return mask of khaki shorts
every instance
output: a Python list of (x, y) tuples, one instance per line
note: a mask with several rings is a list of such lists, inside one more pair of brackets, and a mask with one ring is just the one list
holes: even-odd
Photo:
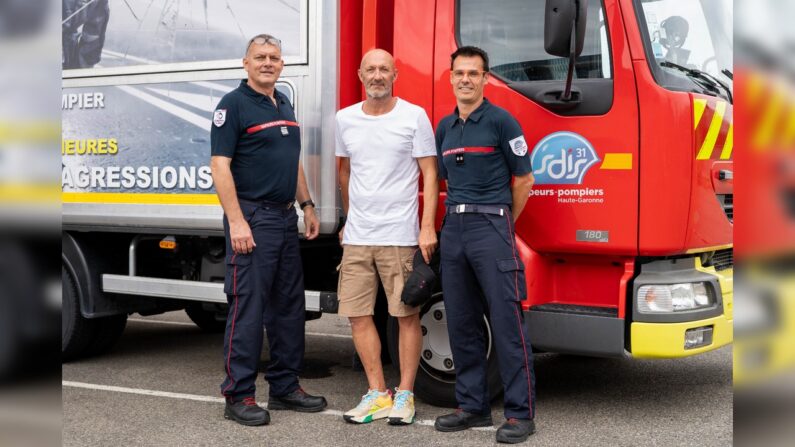
[(413, 256), (418, 247), (388, 246), (369, 246), (345, 245), (339, 274), (338, 293), (339, 305), (338, 314), (347, 317), (353, 317), (373, 315), (378, 287), (378, 276), (380, 278), (387, 296), (389, 314), (395, 317), (403, 317), (418, 313), (421, 309), (403, 304), (400, 298), (409, 273), (413, 270)]

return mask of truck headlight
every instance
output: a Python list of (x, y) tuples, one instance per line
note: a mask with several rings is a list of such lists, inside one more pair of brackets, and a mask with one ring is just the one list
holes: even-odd
[(735, 290), (734, 311), (734, 333), (738, 340), (758, 334), (776, 330), (780, 323), (779, 318), (781, 301), (775, 290), (766, 284), (756, 283), (750, 278), (744, 278)]
[(639, 288), (637, 295), (638, 311), (645, 313), (668, 313), (692, 310), (711, 307), (715, 302), (705, 282), (697, 282), (695, 283), (663, 284), (664, 285), (646, 285)]

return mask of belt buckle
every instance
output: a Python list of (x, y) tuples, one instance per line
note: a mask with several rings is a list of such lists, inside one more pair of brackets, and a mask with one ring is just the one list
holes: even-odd
[(460, 214), (465, 212), (465, 204), (458, 204), (460, 205), (456, 205), (456, 213)]

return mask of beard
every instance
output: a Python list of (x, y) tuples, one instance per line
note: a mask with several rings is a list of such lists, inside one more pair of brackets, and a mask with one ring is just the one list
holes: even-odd
[(379, 99), (390, 96), (392, 92), (392, 88), (386, 88), (379, 90), (372, 88), (367, 88), (366, 93), (369, 98)]

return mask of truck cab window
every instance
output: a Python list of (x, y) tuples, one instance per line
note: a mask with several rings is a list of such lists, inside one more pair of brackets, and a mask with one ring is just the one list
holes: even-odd
[(732, 28), (733, 14), (730, 0), (640, 0), (637, 8), (648, 59), (656, 80), (662, 86), (673, 90), (688, 91), (730, 98), (732, 86), (733, 42)]
[[(494, 2), (486, 0), (460, 0), (458, 6), (458, 22), (459, 44), (478, 46), (487, 51), (490, 57), (492, 73), (509, 82), (566, 80), (569, 59), (550, 55), (544, 50), (544, 1), (506, 0), (499, 2), (499, 7), (495, 7)], [(590, 1), (588, 7), (585, 44), (582, 54), (577, 59), (574, 79), (603, 79), (612, 77), (609, 46), (601, 1)]]

